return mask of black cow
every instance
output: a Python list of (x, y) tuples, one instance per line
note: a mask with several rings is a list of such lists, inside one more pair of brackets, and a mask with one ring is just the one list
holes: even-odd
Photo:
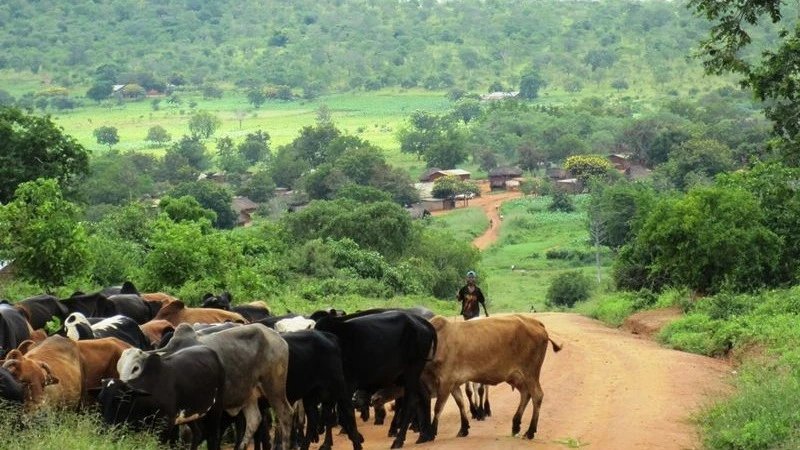
[(107, 297), (99, 292), (88, 294), (80, 292), (74, 292), (71, 296), (60, 301), (67, 309), (69, 314), (77, 312), (82, 314), (86, 317), (99, 317), (106, 318), (117, 314), (117, 310), (113, 303), (109, 302)]
[(4, 357), (7, 352), (15, 348), (25, 340), (30, 338), (31, 328), (23, 312), (13, 306), (4, 300), (0, 302), (0, 358)]
[(271, 311), (264, 301), (257, 301), (241, 305), (232, 305), (232, 295), (226, 291), (218, 295), (214, 295), (210, 293), (206, 293), (202, 299), (202, 308), (215, 308), (235, 312), (243, 316), (248, 322), (253, 323), (272, 316)]
[(118, 286), (113, 286), (104, 288), (100, 292), (103, 296), (109, 297), (113, 295), (122, 294), (131, 294), (140, 295), (137, 289), (133, 283), (129, 281), (125, 281), (122, 285)]
[(61, 324), (69, 313), (67, 307), (61, 303), (57, 297), (50, 295), (45, 294), (25, 299), (17, 303), (16, 307), (22, 311), (34, 330), (43, 329), (48, 321), (52, 320), (53, 317), (58, 317)]
[(16, 380), (6, 368), (0, 366), (0, 399), (19, 404), (19, 407), (23, 405), (24, 401), (22, 385)]
[(357, 430), (351, 399), (348, 393), (344, 375), (341, 351), (337, 337), (330, 333), (314, 330), (304, 330), (295, 332), (280, 334), (289, 346), (289, 361), (286, 392), (290, 404), (302, 399), (307, 419), (307, 428), (301, 449), (307, 450), (312, 440), (316, 435), (321, 424), (318, 405), (322, 403), (322, 411), (327, 412), (325, 438), (321, 448), (330, 448), (333, 443), (331, 426), (336, 424), (336, 417), (334, 413), (334, 405), (340, 412), (340, 422), (351, 441), (355, 450), (360, 450), (363, 439)]
[(153, 301), (145, 301), (142, 297), (137, 294), (128, 294), (122, 293), (107, 297), (108, 301), (111, 305), (110, 309), (115, 315), (120, 314), (128, 317), (132, 319), (138, 324), (143, 324), (153, 319), (158, 313), (162, 307), (162, 303)]
[[(162, 443), (172, 439), (174, 426), (201, 419), (203, 433), (193, 433), (192, 448), (198, 448), (197, 435), (205, 436), (209, 450), (220, 450), (220, 422), (223, 411), (223, 396), (225, 381), (224, 371), (216, 352), (205, 346), (197, 345), (165, 356), (155, 353), (149, 354), (141, 360), (133, 377), (124, 382), (118, 379), (106, 380), (98, 397), (104, 420), (111, 424), (125, 423), (137, 430), (146, 429), (157, 429)], [(126, 351), (139, 351), (134, 348)]]
[(151, 350), (153, 346), (135, 321), (129, 317), (122, 315), (116, 315), (109, 318), (88, 318), (79, 313), (72, 313), (66, 319), (64, 323), (64, 328), (66, 332), (66, 336), (74, 340), (94, 339), (108, 337), (114, 337), (123, 341), (136, 348), (144, 350)]
[(358, 388), (371, 394), (380, 389), (398, 385), (404, 386), (405, 398), (400, 427), (391, 448), (400, 448), (404, 443), (408, 427), (415, 412), (419, 412), (421, 419), (421, 429), (418, 443), (432, 440), (433, 436), (430, 424), (430, 399), (420, 380), (420, 376), (427, 361), (436, 353), (436, 332), (432, 325), (420, 316), (403, 311), (365, 311), (341, 317), (322, 317), (317, 321), (316, 329), (333, 333), (338, 337), (342, 351), (345, 377), (350, 399)]
[[(361, 420), (368, 421), (370, 417), (370, 406), (374, 407), (375, 413), (374, 425), (383, 425), (387, 414), (385, 402), (375, 401), (375, 399), (386, 399), (386, 402), (395, 400), (402, 396), (402, 393), (398, 396), (388, 392), (380, 393), (372, 396), (362, 391), (357, 391), (354, 396), (354, 403), (360, 414)], [(364, 312), (368, 314), (390, 311), (403, 311), (421, 316), (426, 320), (429, 320), (435, 316), (435, 313), (429, 309), (421, 306), (406, 308), (375, 308)], [(399, 420), (392, 420), (392, 426), (389, 431), (389, 436), (394, 436), (398, 425)], [(363, 311), (357, 311), (360, 315)], [(397, 391), (394, 388), (389, 391)]]

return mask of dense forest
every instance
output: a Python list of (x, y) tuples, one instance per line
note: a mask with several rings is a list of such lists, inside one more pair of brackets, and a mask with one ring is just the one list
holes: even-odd
[(79, 90), (71, 95), (83, 94), (89, 85), (104, 93), (109, 84), (135, 83), (147, 90), (183, 85), (228, 87), (287, 86), (308, 97), (350, 89), (374, 90), (396, 86), (442, 90), (457, 87), (472, 91), (517, 91), (524, 76), (534, 73), (553, 88), (572, 93), (597, 84), (621, 90), (677, 89), (702, 76), (701, 66), (690, 57), (710, 26), (679, 2), (575, 1), (560, 2), (542, 1), (290, 1), (172, 0), (163, 2), (100, 0), (78, 2), (11, 0), (0, 5), (0, 68), (46, 74), (54, 85)]

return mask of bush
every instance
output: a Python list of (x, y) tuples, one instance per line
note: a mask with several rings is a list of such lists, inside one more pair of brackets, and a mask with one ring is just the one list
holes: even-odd
[(574, 203), (570, 195), (563, 191), (559, 190), (554, 190), (552, 197), (552, 201), (548, 207), (549, 212), (550, 211), (571, 212), (575, 211)]
[(576, 302), (583, 301), (589, 298), (591, 291), (592, 283), (591, 279), (579, 271), (572, 271), (562, 273), (554, 278), (547, 292), (546, 297), (548, 306), (561, 306), (572, 307)]

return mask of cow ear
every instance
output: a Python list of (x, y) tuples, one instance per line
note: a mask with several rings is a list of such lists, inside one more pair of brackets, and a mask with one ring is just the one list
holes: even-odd
[(49, 365), (45, 362), (39, 362), (40, 367), (44, 370), (46, 374), (43, 385), (45, 386), (57, 384), (59, 383), (59, 379), (53, 375), (52, 370)]
[(23, 355), (29, 353), (27, 352), (37, 344), (32, 340), (24, 340), (17, 348)]
[(22, 358), (23, 357), (23, 353), (16, 349), (12, 349), (6, 356), (6, 360), (17, 360)]
[(12, 378), (13, 376), (16, 380), (20, 371), (20, 361), (17, 359), (12, 359), (10, 358), (5, 360), (2, 367), (6, 369), (11, 374)]
[(206, 292), (202, 297), (202, 301), (204, 301), (210, 298), (215, 296), (211, 293)]

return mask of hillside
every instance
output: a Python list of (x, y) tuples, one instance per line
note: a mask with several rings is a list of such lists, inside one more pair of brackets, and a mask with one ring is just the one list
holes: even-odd
[(538, 72), (550, 91), (577, 92), (584, 89), (633, 90), (637, 95), (695, 88), (720, 80), (703, 79), (701, 64), (689, 57), (709, 26), (679, 2), (577, 1), (573, 2), (508, 0), (480, 2), (466, 1), (346, 1), (168, 0), (159, 2), (107, 0), (76, 2), (56, 0), (46, 2), (14, 0), (0, 4), (0, 70), (6, 69), (6, 90), (15, 97), (44, 89), (40, 84), (67, 88), (72, 96), (83, 96), (91, 85), (99, 83), (136, 83), (148, 90), (164, 90), (169, 85), (217, 85), (222, 88), (272, 85), (287, 86), (307, 97), (355, 89), (373, 90), (389, 87), (421, 87), (434, 90), (459, 88), (474, 91), (517, 90), (523, 73)]

